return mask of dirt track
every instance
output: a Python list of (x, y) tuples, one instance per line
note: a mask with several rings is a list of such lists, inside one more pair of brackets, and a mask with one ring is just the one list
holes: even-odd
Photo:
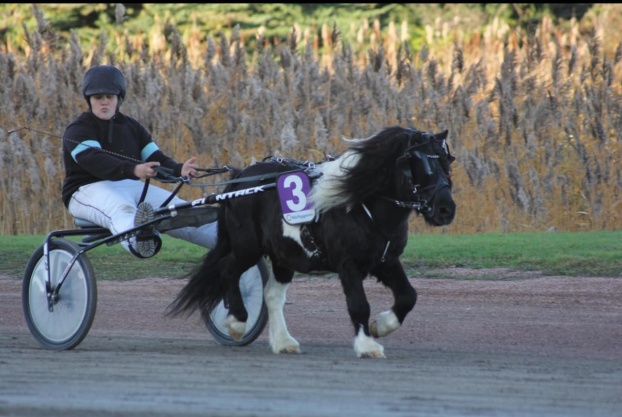
[[(385, 417), (400, 416), (622, 416), (622, 279), (545, 277), (496, 271), (504, 281), (412, 279), (419, 293), (419, 302), (400, 330), (381, 341), (385, 347), (386, 360), (356, 359), (352, 347), (352, 333), (340, 285), (336, 278), (316, 277), (297, 278), (290, 288), (285, 312), (290, 332), (301, 343), (302, 355), (274, 355), (269, 350), (266, 331), (248, 347), (227, 347), (216, 344), (197, 317), (172, 319), (162, 317), (165, 308), (184, 283), (179, 280), (160, 278), (122, 282), (98, 281), (99, 299), (95, 321), (88, 336), (75, 350), (59, 352), (44, 351), (29, 333), (21, 311), (21, 279), (0, 276), (0, 416), (284, 416)], [(366, 286), (374, 315), (390, 306), (389, 294), (371, 279)]]

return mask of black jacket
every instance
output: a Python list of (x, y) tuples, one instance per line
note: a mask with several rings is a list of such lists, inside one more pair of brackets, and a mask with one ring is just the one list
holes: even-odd
[(175, 175), (180, 177), (183, 164), (179, 163), (162, 153), (153, 141), (149, 132), (136, 120), (119, 112), (109, 121), (99, 119), (89, 109), (72, 121), (67, 128), (63, 136), (63, 159), (66, 173), (62, 188), (62, 201), (67, 207), (72, 195), (80, 186), (103, 180), (115, 181), (125, 179), (139, 180), (134, 174), (135, 166), (144, 162), (157, 161), (164, 167), (173, 169)]

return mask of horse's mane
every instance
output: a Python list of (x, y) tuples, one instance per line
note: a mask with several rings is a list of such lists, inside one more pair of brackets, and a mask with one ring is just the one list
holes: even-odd
[(395, 180), (394, 172), (397, 158), (403, 154), (409, 145), (411, 137), (418, 131), (411, 129), (406, 129), (398, 126), (386, 128), (366, 139), (346, 139), (354, 144), (339, 157), (332, 161), (322, 163), (315, 168), (313, 172), (321, 175), (312, 188), (310, 197), (313, 202), (318, 214), (337, 207), (344, 207), (348, 210), (357, 205), (362, 203), (371, 196), (386, 191), (387, 187), (394, 187), (391, 182)]

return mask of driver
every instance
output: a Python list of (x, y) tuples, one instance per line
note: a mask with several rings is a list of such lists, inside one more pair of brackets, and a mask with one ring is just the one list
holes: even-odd
[[(82, 92), (89, 109), (73, 120), (66, 129), (63, 136), (63, 158), (65, 170), (65, 177), (62, 187), (62, 200), (72, 217), (86, 220), (108, 229), (115, 235), (148, 221), (151, 214), (147, 208), (159, 207), (172, 193), (155, 185), (149, 185), (144, 201), (149, 204), (136, 209), (144, 189), (143, 180), (155, 178), (157, 174), (153, 167), (161, 166), (172, 170), (175, 176), (193, 177), (197, 175), (196, 156), (183, 163), (179, 163), (162, 152), (153, 140), (148, 130), (135, 119), (120, 112), (120, 107), (126, 95), (126, 79), (117, 67), (106, 65), (91, 67), (85, 74), (82, 83)], [(197, 227), (185, 227), (166, 231), (168, 235), (211, 249), (216, 245), (216, 221)], [(152, 257), (160, 249), (161, 240), (157, 231), (140, 229), (136, 237), (122, 243), (126, 250), (141, 258)], [(186, 202), (175, 195), (169, 204), (178, 204)]]

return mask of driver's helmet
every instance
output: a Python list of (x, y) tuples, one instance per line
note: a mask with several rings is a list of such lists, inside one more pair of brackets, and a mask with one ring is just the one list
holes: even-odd
[(98, 94), (108, 94), (117, 95), (119, 99), (119, 107), (125, 97), (126, 93), (126, 82), (124, 76), (118, 68), (108, 65), (101, 65), (92, 67), (85, 73), (82, 84), (82, 93), (90, 107), (89, 97)]

